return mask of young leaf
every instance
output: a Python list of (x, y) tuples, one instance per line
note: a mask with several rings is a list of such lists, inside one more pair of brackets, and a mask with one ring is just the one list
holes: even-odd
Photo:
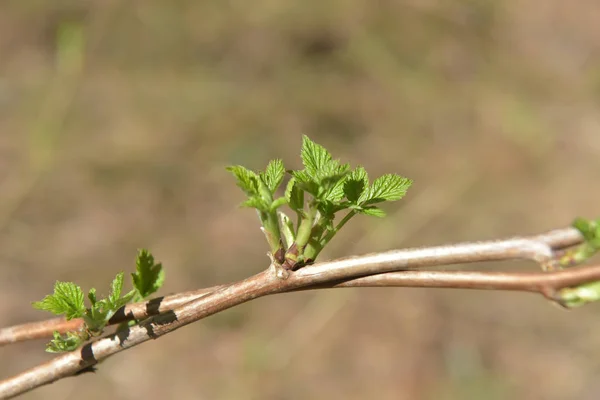
[(331, 154), (322, 146), (317, 144), (311, 140), (305, 135), (303, 138), (301, 153), (301, 158), (307, 174), (315, 181), (320, 181), (321, 171), (331, 168), (330, 167), (332, 160)]
[(285, 193), (285, 197), (287, 201), (290, 208), (295, 211), (298, 212), (303, 209), (304, 205), (304, 192), (297, 187), (295, 178), (292, 178), (288, 183)]
[(90, 308), (86, 311), (83, 317), (86, 327), (90, 331), (99, 333), (103, 330), (106, 325), (108, 320), (115, 312), (111, 309), (107, 299), (103, 299), (98, 301)]
[(368, 175), (366, 171), (363, 167), (360, 166), (356, 168), (349, 174), (344, 183), (344, 193), (349, 202), (353, 204), (357, 204), (358, 200), (368, 188), (369, 183), (368, 179)]
[(59, 332), (55, 331), (53, 333), (53, 339), (47, 344), (46, 351), (53, 353), (72, 351), (76, 349), (87, 339), (76, 332), (67, 332), (63, 337)]
[(54, 288), (54, 294), (48, 295), (41, 301), (32, 303), (34, 308), (51, 312), (57, 315), (65, 314), (66, 319), (68, 320), (82, 316), (85, 312), (84, 295), (80, 287), (71, 282), (62, 282), (56, 281)]
[(295, 236), (293, 224), (289, 217), (283, 212), (279, 211), (277, 213), (279, 220), (280, 227), (282, 235), (282, 239), (284, 240), (284, 249), (288, 249), (292, 244), (295, 240)]
[(124, 274), (125, 273), (121, 272), (116, 275), (111, 284), (111, 291), (109, 297), (109, 302), (115, 304), (119, 300), (121, 293), (123, 285), (123, 278)]
[(93, 306), (97, 303), (96, 290), (95, 288), (91, 288), (88, 293), (88, 298)]
[(365, 193), (359, 198), (359, 202), (366, 205), (373, 204), (385, 201), (393, 201), (401, 199), (412, 184), (412, 180), (395, 174), (386, 174), (376, 179)]
[(258, 195), (258, 181), (259, 177), (256, 173), (242, 166), (237, 165), (233, 166), (230, 166), (226, 168), (229, 171), (235, 176), (237, 181), (237, 185), (249, 196), (254, 196)]
[(285, 204), (287, 204), (287, 201), (285, 197), (280, 197), (276, 199), (271, 203), (271, 205), (269, 211), (274, 211)]
[(323, 199), (335, 202), (342, 200), (344, 196), (344, 185), (348, 172), (349, 166), (346, 164), (340, 168), (333, 174), (325, 177), (321, 180), (321, 184), (324, 190)]
[(254, 208), (260, 211), (266, 212), (270, 210), (270, 206), (266, 201), (261, 198), (257, 196), (253, 196), (248, 199), (241, 204), (241, 208), (242, 207)]
[(381, 209), (377, 207), (373, 206), (368, 206), (370, 207), (361, 208), (361, 209), (357, 211), (362, 214), (372, 216), (379, 217), (381, 218), (386, 216), (386, 213)]
[(589, 220), (582, 218), (578, 217), (573, 222), (572, 226), (579, 230), (582, 235), (587, 242), (597, 247), (600, 247), (600, 224), (598, 220)]
[(145, 298), (159, 289), (163, 284), (165, 277), (161, 262), (156, 265), (153, 257), (147, 250), (143, 249), (139, 250), (136, 262), (136, 272), (131, 274), (132, 276), (134, 287), (140, 298)]
[(269, 162), (265, 171), (261, 176), (265, 184), (273, 194), (277, 190), (283, 179), (285, 172), (284, 166), (282, 160), (276, 159)]
[(108, 306), (113, 312), (120, 308), (124, 305), (128, 303), (135, 295), (135, 290), (130, 292), (123, 296), (121, 296), (122, 289), (123, 285), (124, 272), (119, 272), (111, 283), (111, 291), (108, 300)]

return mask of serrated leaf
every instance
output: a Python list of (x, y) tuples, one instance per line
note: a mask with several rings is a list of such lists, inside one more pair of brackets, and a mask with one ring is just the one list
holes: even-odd
[(52, 353), (58, 353), (63, 352), (72, 351), (78, 348), (86, 339), (82, 337), (76, 332), (67, 332), (63, 337), (59, 332), (55, 331), (53, 333), (53, 339), (47, 344), (46, 351)]
[(299, 189), (308, 193), (314, 196), (314, 197), (318, 197), (320, 189), (320, 184), (316, 181), (305, 171), (292, 171), (291, 173), (293, 178), (295, 179), (295, 186)]
[(304, 135), (301, 152), (301, 158), (307, 174), (314, 180), (318, 182), (320, 175), (320, 171), (325, 170), (332, 161), (331, 154), (322, 146), (309, 139), (308, 136)]
[(132, 276), (134, 288), (138, 293), (139, 297), (143, 299), (155, 292), (161, 287), (164, 282), (165, 277), (161, 262), (155, 265), (155, 260), (151, 253), (144, 249), (139, 250), (136, 262), (136, 272), (131, 274)]
[(341, 178), (335, 184), (325, 195), (325, 199), (333, 202), (337, 202), (341, 201), (344, 197), (344, 183), (345, 179)]
[(304, 192), (297, 187), (295, 178), (292, 178), (288, 183), (285, 193), (285, 197), (287, 201), (290, 208), (295, 211), (298, 212), (303, 209), (304, 205)]
[(88, 293), (88, 297), (93, 307), (97, 301), (98, 301), (96, 295), (96, 290), (95, 288), (91, 288)]
[(323, 197), (325, 199), (333, 202), (337, 202), (341, 201), (344, 197), (344, 186), (348, 171), (346, 170), (326, 177), (321, 181), (321, 183), (325, 190)]
[(313, 179), (306, 171), (302, 170), (292, 170), (294, 171), (290, 171), (290, 173), (297, 184), (303, 184), (316, 183)]
[(381, 209), (377, 207), (373, 206), (369, 206), (367, 207), (361, 208), (361, 209), (357, 211), (362, 214), (381, 218), (386, 216), (386, 213)]
[(111, 284), (111, 291), (109, 295), (109, 299), (110, 303), (114, 304), (118, 302), (119, 298), (120, 298), (123, 285), (123, 280), (124, 274), (125, 273), (121, 272), (116, 275)]
[(242, 203), (241, 203), (240, 207), (246, 207), (258, 209), (258, 210), (266, 212), (270, 209), (269, 205), (266, 201), (261, 198), (257, 196), (253, 196), (255, 197), (251, 197)]
[(258, 195), (258, 184), (259, 176), (255, 172), (248, 169), (244, 167), (239, 165), (230, 166), (225, 169), (231, 172), (236, 178), (236, 182), (239, 187), (249, 196), (254, 196)]
[(129, 292), (123, 296), (121, 296), (123, 284), (124, 273), (120, 272), (115, 278), (111, 284), (111, 292), (108, 299), (108, 306), (112, 312), (117, 310), (129, 302), (135, 295), (135, 289)]
[(265, 171), (261, 176), (265, 184), (273, 194), (277, 189), (281, 183), (285, 174), (284, 166), (282, 160), (276, 159), (269, 162)]
[(368, 175), (366, 171), (363, 167), (359, 166), (352, 171), (347, 177), (344, 183), (344, 193), (349, 202), (356, 204), (361, 196), (368, 188), (369, 183), (368, 179)]
[(92, 307), (87, 310), (83, 316), (84, 321), (86, 326), (89, 331), (98, 333), (102, 331), (106, 325), (108, 320), (116, 310), (112, 310), (111, 306), (109, 303), (108, 299), (103, 299), (96, 302)]
[(47, 295), (42, 301), (32, 303), (34, 308), (51, 312), (54, 314), (59, 315), (64, 314), (66, 319), (69, 320), (75, 318), (81, 317), (85, 311), (84, 298), (84, 294), (80, 287), (71, 282), (64, 282), (56, 281), (54, 288), (54, 293), (51, 295)]
[(385, 201), (393, 201), (401, 199), (412, 184), (412, 180), (395, 174), (386, 174), (376, 179), (372, 184), (367, 191), (365, 191), (359, 199), (359, 203), (364, 204), (373, 204)]

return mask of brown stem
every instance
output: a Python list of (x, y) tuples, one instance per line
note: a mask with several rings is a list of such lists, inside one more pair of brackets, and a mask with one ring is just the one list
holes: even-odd
[[(579, 232), (572, 228), (551, 231), (538, 235), (520, 238), (513, 238), (497, 241), (476, 242), (426, 248), (397, 250), (379, 254), (378, 257), (389, 257), (396, 264), (401, 258), (406, 261), (405, 268), (413, 268), (437, 265), (442, 265), (480, 261), (489, 261), (522, 258), (531, 259), (542, 264), (552, 262), (552, 251), (576, 245), (583, 242)], [(223, 286), (217, 286), (163, 297), (144, 302), (127, 305), (122, 309), (111, 319), (110, 324), (115, 324), (134, 319), (139, 320), (171, 310)], [(0, 329), (0, 346), (26, 340), (52, 337), (54, 330), (62, 333), (73, 330), (77, 330), (83, 328), (83, 322), (80, 318), (65, 322), (63, 317), (31, 323)], [(351, 258), (359, 265), (373, 257), (372, 255)]]
[[(218, 287), (195, 298), (182, 296), (178, 305), (169, 310), (166, 306), (168, 297), (158, 302), (156, 311), (160, 313), (143, 321), (139, 324), (88, 344), (72, 352), (63, 354), (48, 362), (0, 382), (0, 398), (11, 397), (40, 386), (77, 373), (116, 353), (171, 332), (192, 322), (261, 296), (292, 291), (334, 287), (381, 286), (441, 287), (532, 291), (539, 292), (552, 300), (556, 290), (600, 279), (600, 266), (574, 268), (566, 270), (542, 273), (524, 273), (416, 271), (410, 269), (437, 265), (513, 259), (530, 259), (547, 266), (553, 259), (553, 250), (578, 244), (583, 239), (575, 229), (567, 228), (528, 238), (515, 238), (499, 241), (468, 243), (446, 246), (400, 250), (349, 258), (307, 266), (293, 273), (286, 279), (279, 279), (274, 265), (262, 272), (239, 282)], [(151, 315), (149, 303), (130, 307), (131, 315), (140, 316)], [(124, 310), (124, 318), (129, 314)]]
[[(161, 297), (143, 302), (129, 304), (118, 310), (108, 323), (112, 325), (131, 320), (141, 320), (151, 316), (160, 314), (173, 309), (226, 285), (222, 285)], [(58, 317), (47, 320), (19, 325), (0, 329), (0, 346), (28, 340), (47, 338), (51, 338), (55, 330), (62, 334), (68, 331), (76, 331), (83, 328), (84, 324), (82, 319), (78, 318), (67, 321), (64, 317)]]

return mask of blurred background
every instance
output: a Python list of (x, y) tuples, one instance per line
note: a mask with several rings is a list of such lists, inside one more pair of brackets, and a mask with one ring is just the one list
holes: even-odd
[[(117, 271), (133, 271), (136, 249), (147, 246), (166, 267), (167, 279), (161, 295), (242, 279), (267, 267), (266, 246), (254, 211), (236, 208), (244, 197), (223, 167), (239, 163), (259, 170), (273, 157), (282, 157), (289, 168), (299, 167), (301, 135), (306, 134), (352, 165), (363, 164), (373, 176), (392, 171), (416, 180), (405, 200), (385, 207), (390, 216), (384, 220), (357, 217), (331, 244), (322, 259), (397, 248), (538, 233), (568, 225), (575, 216), (599, 217), (600, 211), (600, 4), (595, 1), (462, 1), (382, 0), (129, 1), (3, 0), (0, 11), (0, 326), (44, 319), (49, 316), (29, 306), (51, 292), (54, 280), (71, 280), (104, 294)], [(131, 399), (365, 399), (595, 399), (600, 397), (600, 348), (598, 304), (567, 313), (530, 294), (388, 288), (332, 290), (291, 294), (260, 299), (217, 315), (117, 355), (101, 364), (97, 373), (66, 379), (23, 396), (29, 399)], [(7, 377), (53, 357), (43, 352), (44, 340), (0, 348), (0, 377)], [(468, 268), (538, 270), (531, 262), (472, 265)]]

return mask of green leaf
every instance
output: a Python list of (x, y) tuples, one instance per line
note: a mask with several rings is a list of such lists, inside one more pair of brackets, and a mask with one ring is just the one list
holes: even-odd
[(261, 198), (257, 196), (253, 196), (248, 199), (241, 204), (242, 207), (246, 207), (258, 209), (260, 211), (266, 212), (270, 210), (270, 205), (266, 201)]
[(330, 164), (332, 160), (331, 154), (322, 146), (317, 144), (308, 138), (309, 137), (304, 134), (301, 152), (301, 158), (307, 174), (315, 181), (320, 181), (321, 171), (330, 169)]
[(92, 307), (87, 310), (83, 316), (84, 321), (86, 326), (89, 331), (96, 333), (101, 333), (110, 317), (113, 315), (115, 310), (111, 309), (108, 299), (103, 299), (96, 302)]
[(600, 250), (600, 220), (589, 220), (581, 218), (576, 218), (572, 224), (582, 235), (587, 243), (597, 250)]
[(337, 169), (337, 171), (331, 175), (325, 177), (321, 180), (321, 184), (324, 190), (324, 194), (322, 198), (330, 201), (337, 202), (343, 199), (344, 195), (344, 185), (348, 172), (349, 166), (346, 164)]
[(565, 306), (569, 308), (573, 308), (581, 306), (591, 302), (594, 302), (600, 300), (600, 281), (594, 281), (575, 287), (562, 289), (557, 293)]
[(361, 208), (357, 211), (362, 214), (372, 216), (379, 217), (381, 218), (386, 216), (386, 213), (381, 209), (377, 207), (373, 206), (369, 206), (367, 207)]
[(109, 299), (110, 303), (114, 304), (118, 302), (121, 295), (121, 293), (123, 285), (123, 278), (124, 274), (125, 273), (121, 272), (116, 275), (111, 284), (111, 291), (109, 297)]
[(582, 235), (587, 242), (594, 239), (596, 232), (595, 221), (592, 221), (579, 217), (573, 221), (572, 226), (578, 230)]
[(352, 171), (345, 180), (343, 189), (345, 195), (349, 202), (356, 205), (360, 197), (368, 188), (369, 183), (368, 179), (368, 175), (366, 171), (363, 167), (359, 166)]
[(154, 258), (151, 253), (144, 249), (139, 250), (136, 262), (136, 272), (131, 274), (132, 276), (134, 287), (141, 299), (145, 298), (159, 289), (164, 282), (165, 276), (161, 263), (155, 264)]
[(242, 166), (236, 165), (227, 167), (226, 170), (230, 171), (236, 178), (238, 186), (249, 196), (257, 196), (259, 189), (258, 182), (259, 176), (254, 172)]
[(63, 352), (72, 351), (78, 348), (87, 338), (80, 336), (80, 334), (76, 332), (67, 332), (63, 337), (59, 332), (55, 331), (53, 333), (53, 339), (47, 344), (46, 351), (52, 353), (56, 353)]
[(54, 295), (48, 295), (41, 301), (32, 303), (34, 308), (51, 312), (57, 315), (65, 314), (65, 318), (68, 320), (80, 317), (85, 313), (84, 294), (80, 287), (71, 282), (62, 282), (56, 281), (54, 288)]
[(284, 249), (288, 249), (292, 244), (295, 240), (295, 236), (293, 224), (289, 217), (283, 212), (279, 211), (276, 213), (278, 214), (279, 222), (281, 229), (282, 237), (284, 241)]
[(91, 288), (88, 293), (88, 298), (93, 306), (97, 303), (96, 290), (95, 288)]
[(274, 211), (280, 207), (286, 204), (287, 204), (287, 199), (284, 197), (280, 197), (276, 199), (271, 203), (269, 211)]
[(295, 182), (296, 188), (302, 191), (304, 191), (316, 197), (318, 196), (320, 189), (320, 182), (315, 181), (306, 171), (302, 170), (300, 171), (292, 171), (290, 172)]
[(269, 162), (265, 171), (261, 176), (265, 184), (273, 194), (277, 190), (283, 179), (285, 172), (284, 166), (282, 160), (276, 159)]
[(123, 284), (124, 273), (122, 272), (116, 276), (111, 284), (111, 292), (108, 299), (108, 304), (110, 311), (114, 312), (129, 302), (136, 294), (135, 290), (130, 292), (123, 296), (121, 295)]
[(303, 209), (304, 205), (304, 192), (297, 187), (295, 178), (292, 178), (288, 183), (285, 193), (285, 197), (287, 201), (290, 208), (295, 211), (298, 212)]
[(368, 205), (386, 201), (393, 201), (401, 199), (412, 184), (412, 180), (395, 174), (386, 174), (376, 179), (369, 188), (368, 190), (363, 193), (359, 199), (359, 203)]

